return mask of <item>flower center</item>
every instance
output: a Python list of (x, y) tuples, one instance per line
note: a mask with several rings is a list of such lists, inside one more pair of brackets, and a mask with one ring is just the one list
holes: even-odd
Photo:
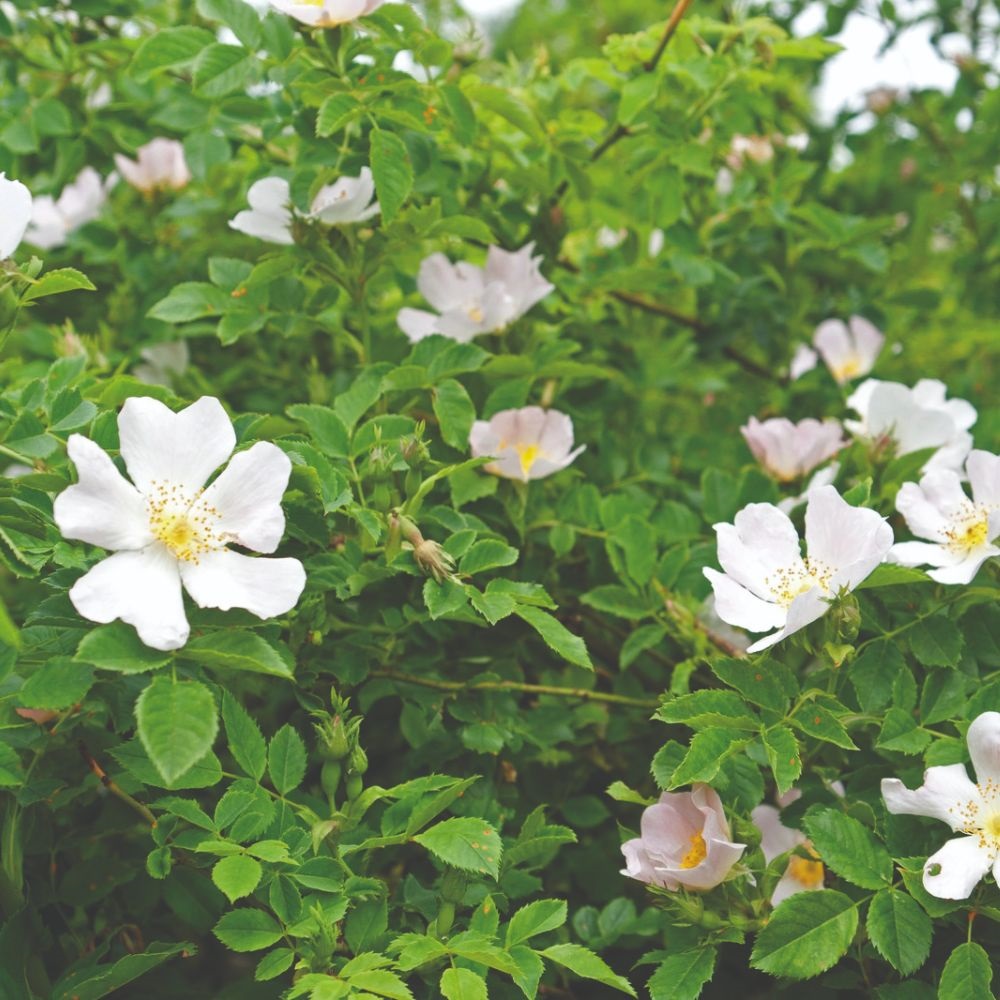
[(765, 578), (765, 584), (770, 590), (776, 603), (785, 608), (789, 607), (796, 598), (816, 587), (820, 588), (825, 594), (829, 594), (832, 575), (832, 570), (821, 562), (807, 558), (777, 571), (774, 575)]
[(478, 305), (472, 305), (467, 310), (467, 316), (475, 323), (483, 323), (484, 315), (482, 308)]
[(980, 847), (990, 851), (995, 859), (1000, 853), (1000, 784), (990, 779), (984, 783), (980, 783), (976, 786), (980, 794), (980, 800), (971, 800), (957, 807), (951, 807), (949, 811), (956, 812), (962, 823), (963, 832), (969, 835), (978, 837)]
[(536, 444), (530, 445), (518, 444), (514, 446), (520, 458), (521, 469), (524, 476), (528, 476), (534, 465), (541, 456), (541, 448)]
[(680, 867), (684, 869), (691, 869), (699, 865), (707, 857), (707, 847), (703, 836), (699, 833), (695, 833), (689, 838), (691, 847), (681, 860)]
[(841, 382), (854, 378), (859, 373), (861, 366), (861, 358), (856, 354), (852, 354), (839, 365), (832, 369), (832, 373), (836, 381)]
[(222, 548), (227, 540), (217, 528), (220, 515), (216, 509), (203, 501), (201, 490), (191, 500), (178, 487), (167, 483), (154, 482), (146, 498), (151, 533), (160, 542), (180, 561), (197, 563), (201, 555)]
[(951, 526), (945, 533), (947, 540), (946, 545), (952, 551), (961, 554), (969, 553), (989, 542), (989, 512), (984, 506), (969, 503), (953, 518)]
[(788, 872), (794, 880), (807, 889), (815, 889), (822, 886), (824, 877), (824, 866), (821, 861), (809, 859), (794, 855), (789, 861)]

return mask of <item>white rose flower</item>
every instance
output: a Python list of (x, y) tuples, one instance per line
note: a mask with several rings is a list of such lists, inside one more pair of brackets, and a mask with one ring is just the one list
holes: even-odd
[(192, 176), (187, 165), (182, 144), (175, 140), (160, 137), (152, 140), (137, 149), (137, 160), (132, 160), (120, 154), (115, 154), (114, 160), (120, 173), (131, 186), (145, 193), (166, 190), (180, 190), (190, 182)]
[(838, 452), (845, 445), (840, 424), (833, 420), (805, 419), (796, 424), (785, 418), (772, 418), (762, 422), (752, 416), (741, 431), (752, 453), (769, 474), (781, 482), (790, 482), (803, 477)]
[(60, 493), (54, 503), (54, 518), (64, 537), (103, 547), (114, 552), (77, 580), (68, 594), (79, 614), (92, 621), (108, 624), (118, 618), (134, 626), (144, 644), (163, 651), (181, 648), (190, 632), (183, 605), (182, 586), (199, 606), (222, 609), (243, 608), (263, 619), (285, 614), (297, 603), (305, 584), (305, 570), (297, 558), (259, 559), (228, 549), (231, 543), (261, 553), (274, 553), (283, 534), (285, 522), (280, 502), (290, 476), (291, 460), (272, 443), (260, 442), (232, 457), (227, 467), (206, 487), (210, 475), (231, 456), (236, 440), (232, 424), (217, 398), (204, 397), (176, 414), (154, 398), (134, 397), (126, 401), (118, 417), (121, 455), (132, 481), (125, 480), (103, 448), (75, 433), (68, 440), (68, 453), (77, 470), (78, 482)]
[(311, 27), (328, 28), (352, 21), (371, 13), (382, 4), (385, 0), (270, 0), (271, 5), (275, 10), (292, 17)]
[(751, 811), (751, 820), (761, 832), (761, 849), (768, 864), (775, 858), (803, 845), (813, 857), (807, 858), (796, 855), (790, 857), (785, 871), (779, 880), (770, 900), (772, 906), (776, 906), (785, 899), (799, 892), (824, 889), (825, 867), (815, 854), (807, 837), (800, 831), (786, 826), (781, 822), (779, 809), (769, 804), (760, 804)]
[(378, 202), (374, 200), (375, 189), (373, 176), (368, 166), (362, 168), (359, 177), (341, 177), (334, 184), (325, 186), (318, 192), (313, 200), (309, 217), (325, 225), (347, 225), (365, 221), (379, 213), (380, 209)]
[(32, 214), (32, 197), (27, 187), (19, 181), (6, 179), (4, 172), (0, 172), (0, 261), (10, 258), (21, 243)]
[(57, 200), (47, 196), (38, 197), (34, 201), (32, 217), (24, 237), (40, 249), (47, 250), (64, 245), (69, 234), (98, 217), (107, 199), (106, 187), (97, 171), (90, 167), (85, 167), (71, 184), (65, 187)]
[(819, 357), (818, 353), (806, 344), (802, 343), (797, 346), (790, 363), (789, 370), (789, 380), (795, 381), (816, 367)]
[(190, 353), (187, 341), (179, 340), (151, 345), (142, 349), (139, 354), (143, 361), (136, 365), (133, 371), (136, 378), (145, 383), (171, 386), (177, 378), (185, 373), (190, 361)]
[(582, 445), (573, 451), (574, 438), (572, 421), (569, 416), (556, 410), (546, 410), (534, 405), (522, 408), (500, 411), (488, 421), (475, 421), (470, 434), (470, 444), (473, 457), (492, 456), (497, 460), (485, 466), (484, 470), (497, 476), (525, 481), (544, 478), (569, 466), (586, 447)]
[(947, 842), (940, 850), (927, 859), (923, 871), (923, 886), (931, 895), (945, 899), (966, 899), (984, 876), (992, 869), (994, 879), (1000, 880), (1000, 712), (981, 713), (972, 723), (967, 733), (967, 743), (978, 782), (974, 784), (969, 778), (965, 764), (956, 764), (930, 767), (925, 771), (923, 785), (915, 790), (908, 790), (898, 778), (884, 778), (881, 783), (882, 795), (889, 813), (932, 817), (946, 823), (960, 836)]
[(863, 317), (855, 315), (850, 317), (847, 324), (838, 319), (830, 319), (821, 323), (814, 332), (813, 345), (819, 353), (838, 384), (843, 384), (870, 373), (884, 345), (885, 337), (876, 327)]
[(946, 400), (946, 386), (941, 381), (924, 379), (911, 388), (898, 383), (868, 380), (861, 384), (847, 400), (848, 405), (860, 414), (861, 420), (844, 422), (849, 431), (879, 446), (892, 445), (894, 455), (899, 456), (932, 447), (938, 449), (922, 468), (924, 472), (936, 469), (960, 470), (972, 446), (972, 437), (968, 432), (977, 419), (977, 412), (968, 401), (958, 399)]
[(892, 529), (876, 511), (849, 506), (833, 486), (822, 486), (808, 495), (805, 519), (806, 558), (802, 556), (797, 532), (789, 517), (771, 503), (751, 503), (737, 513), (734, 524), (716, 523), (718, 559), (725, 573), (706, 567), (703, 572), (713, 585), (718, 615), (729, 624), (755, 632), (778, 630), (747, 647), (750, 654), (767, 648), (822, 617), (840, 590), (853, 591), (884, 559), (893, 542)]
[(942, 584), (969, 584), (985, 560), (1000, 555), (1000, 549), (993, 543), (1000, 535), (1000, 456), (974, 449), (966, 460), (966, 472), (973, 493), (971, 501), (962, 489), (960, 476), (952, 470), (943, 469), (929, 472), (918, 483), (904, 483), (897, 494), (896, 506), (914, 535), (929, 540), (897, 543), (890, 552), (890, 560), (906, 566), (932, 566), (927, 575)]
[(411, 341), (415, 342), (436, 333), (460, 342), (468, 342), (478, 335), (502, 330), (523, 315), (553, 290), (554, 286), (542, 277), (539, 268), (541, 257), (532, 257), (533, 242), (515, 252), (509, 252), (494, 246), (489, 247), (485, 268), (462, 262), (453, 265), (442, 253), (435, 253), (421, 263), (417, 281), (418, 290), (439, 314), (404, 307), (398, 314), (399, 326)]

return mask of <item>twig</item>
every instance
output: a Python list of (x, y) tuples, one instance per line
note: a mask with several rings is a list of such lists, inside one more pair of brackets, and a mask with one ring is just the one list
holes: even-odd
[(475, 683), (457, 682), (421, 677), (387, 669), (371, 670), (369, 676), (378, 677), (452, 693), (470, 692), (479, 690), (512, 691), (543, 695), (549, 695), (618, 704), (630, 707), (649, 709), (658, 707), (660, 699), (643, 699), (580, 688), (573, 688), (508, 681), (483, 681)]
[(142, 816), (152, 829), (157, 826), (157, 820), (151, 811), (118, 786), (107, 774), (90, 753), (84, 743), (81, 740), (78, 744), (78, 750), (90, 769), (94, 773), (109, 792)]

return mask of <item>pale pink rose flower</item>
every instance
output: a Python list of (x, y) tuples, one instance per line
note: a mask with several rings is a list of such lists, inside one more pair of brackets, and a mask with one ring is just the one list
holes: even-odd
[(627, 863), (621, 873), (650, 885), (675, 891), (681, 888), (700, 891), (709, 890), (722, 883), (745, 851), (746, 845), (732, 842), (730, 829), (718, 794), (706, 784), (693, 784), (691, 792), (662, 793), (659, 802), (645, 809), (641, 817), (640, 837), (628, 841), (620, 847)]
[(885, 337), (873, 324), (863, 317), (854, 315), (845, 323), (838, 319), (829, 319), (819, 324), (814, 333), (813, 345), (819, 353), (838, 384), (844, 384), (869, 373), (873, 368), (885, 342)]
[(327, 28), (350, 22), (371, 13), (382, 4), (385, 0), (270, 0), (271, 6), (276, 10), (291, 17), (311, 27)]
[(796, 424), (785, 418), (772, 418), (762, 422), (752, 416), (741, 431), (753, 455), (769, 474), (781, 482), (789, 482), (802, 478), (837, 453), (845, 445), (840, 424), (834, 420), (804, 419)]
[(796, 348), (789, 366), (789, 380), (795, 381), (816, 367), (819, 357), (818, 353), (806, 344), (800, 343)]
[(535, 406), (497, 412), (489, 421), (475, 421), (470, 434), (470, 446), (473, 457), (491, 456), (497, 460), (485, 466), (484, 470), (497, 476), (525, 481), (544, 478), (569, 466), (586, 447), (581, 446), (573, 450), (574, 439), (572, 419), (558, 410), (548, 410)]
[(120, 154), (115, 154), (115, 163), (120, 173), (131, 186), (145, 193), (166, 190), (180, 190), (190, 182), (192, 176), (187, 165), (182, 144), (175, 140), (159, 137), (140, 147), (137, 151), (137, 160), (132, 160)]

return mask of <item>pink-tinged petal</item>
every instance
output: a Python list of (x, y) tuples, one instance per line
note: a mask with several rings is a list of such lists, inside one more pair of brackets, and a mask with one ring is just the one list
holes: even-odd
[(27, 187), (19, 181), (7, 179), (4, 173), (0, 171), (0, 261), (11, 257), (23, 238), (32, 216), (33, 207), (31, 194)]
[(404, 307), (397, 315), (397, 323), (402, 331), (413, 344), (427, 337), (440, 332), (439, 327), (439, 321), (440, 317), (427, 311)]
[(203, 504), (214, 509), (220, 514), (215, 530), (228, 536), (239, 545), (263, 553), (274, 553), (284, 533), (285, 519), (280, 502), (287, 486), (291, 471), (291, 461), (280, 448), (268, 442), (258, 442), (248, 450), (235, 455), (226, 468), (206, 490), (203, 496)]
[(463, 306), (467, 302), (479, 300), (484, 287), (481, 272), (470, 265), (460, 268), (453, 265), (443, 253), (433, 253), (420, 264), (417, 281), (417, 287), (422, 296), (437, 310), (441, 312)]
[(190, 629), (184, 613), (180, 578), (176, 559), (161, 545), (155, 544), (139, 551), (118, 552), (97, 564), (71, 587), (69, 596), (76, 610), (85, 618), (105, 625), (117, 619), (135, 627), (140, 639), (148, 646), (165, 651), (181, 648), (187, 640)]
[(152, 397), (130, 397), (124, 404), (118, 418), (121, 453), (133, 481), (142, 492), (149, 492), (155, 482), (165, 482), (192, 493), (204, 485), (211, 473), (226, 461), (235, 446), (236, 440), (233, 426), (220, 402), (215, 397), (204, 397), (176, 413)]
[(145, 500), (136, 488), (125, 480), (106, 453), (97, 444), (78, 434), (72, 434), (68, 440), (67, 451), (77, 470), (78, 482), (66, 489), (56, 497), (53, 509), (54, 520), (65, 538), (83, 541), (114, 551), (140, 549), (153, 542)]
[(969, 778), (965, 766), (961, 764), (929, 767), (925, 772), (923, 786), (914, 790), (908, 790), (898, 778), (884, 778), (881, 783), (881, 792), (889, 813), (932, 817), (946, 823), (955, 831), (963, 829), (964, 821), (960, 812), (961, 808), (969, 803), (981, 803), (981, 796), (978, 788)]
[(751, 820), (761, 833), (761, 848), (767, 863), (771, 862), (774, 858), (793, 849), (806, 841), (804, 834), (781, 823), (779, 809), (768, 804), (760, 804), (751, 811)]
[(473, 318), (467, 309), (463, 308), (444, 311), (437, 321), (438, 331), (444, 336), (461, 343), (468, 343), (476, 337), (489, 331), (485, 324)]
[(795, 877), (793, 866), (789, 864), (776, 886), (770, 900), (772, 906), (776, 907), (788, 897), (803, 891), (815, 891), (825, 887), (822, 880), (817, 884), (805, 885)]
[(704, 861), (692, 868), (673, 868), (665, 866), (657, 869), (661, 876), (674, 879), (687, 888), (700, 891), (706, 891), (719, 885), (724, 881), (735, 864), (739, 861), (746, 849), (746, 845), (727, 841), (706, 838), (706, 855)]
[(658, 886), (675, 892), (680, 886), (677, 882), (656, 871), (652, 860), (643, 845), (641, 838), (635, 838), (624, 843), (621, 847), (626, 863), (626, 869), (620, 870), (622, 874), (647, 884)]
[(797, 380), (816, 367), (818, 360), (818, 353), (805, 344), (798, 344), (789, 366), (789, 377), (791, 381)]
[(185, 562), (179, 567), (184, 587), (199, 606), (226, 610), (242, 608), (263, 619), (284, 615), (295, 606), (305, 586), (306, 578), (303, 566), (297, 559), (289, 558), (274, 559), (250, 557), (224, 548), (202, 555), (197, 562)]
[(969, 454), (966, 464), (966, 469), (974, 500), (987, 508), (1000, 508), (1000, 456), (983, 450), (974, 450)]
[(814, 332), (813, 345), (822, 357), (828, 368), (833, 372), (839, 371), (849, 364), (855, 355), (854, 345), (844, 322), (837, 319), (829, 319), (819, 324)]
[(928, 859), (924, 867), (923, 884), (928, 893), (939, 899), (967, 899), (993, 864), (993, 853), (991, 848), (981, 843), (979, 836), (967, 836), (950, 840), (937, 852)]
[(856, 374), (860, 375), (867, 374), (873, 367), (884, 345), (885, 337), (871, 322), (859, 315), (852, 315), (848, 322), (849, 327), (854, 343), (856, 352), (862, 361), (862, 370)]
[(23, 236), (26, 241), (43, 250), (47, 250), (62, 246), (66, 243), (68, 233), (65, 219), (52, 198), (48, 196), (34, 198), (30, 222)]
[(970, 755), (980, 787), (990, 781), (1000, 786), (1000, 712), (988, 711), (977, 716), (970, 725), (966, 737)]
[(496, 455), (499, 449), (500, 438), (491, 421), (489, 421), (475, 420), (471, 429), (469, 442), (472, 457), (491, 457)]
[(869, 575), (875, 567), (883, 561), (893, 542), (892, 529), (881, 515), (870, 509), (852, 507), (844, 500), (832, 485), (814, 489), (809, 495), (805, 518), (805, 529), (807, 553), (810, 561), (820, 563), (834, 573), (836, 585), (853, 589)]
[(707, 566), (702, 571), (712, 584), (715, 600), (715, 610), (719, 617), (728, 624), (754, 632), (761, 632), (783, 627), (787, 618), (786, 610), (776, 603), (764, 601), (731, 578)]
[(921, 487), (914, 483), (904, 483), (896, 495), (896, 509), (904, 518), (910, 530), (918, 537), (938, 542), (945, 541), (949, 527), (948, 519), (944, 516), (938, 506), (932, 503)]

